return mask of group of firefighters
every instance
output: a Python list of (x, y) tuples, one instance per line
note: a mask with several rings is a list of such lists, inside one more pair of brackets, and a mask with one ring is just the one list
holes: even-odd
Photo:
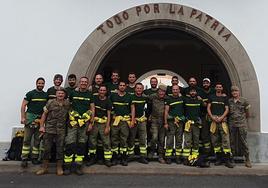
[[(125, 166), (137, 156), (140, 163), (146, 164), (158, 156), (158, 161), (163, 164), (170, 164), (174, 161), (179, 164), (202, 167), (210, 167), (208, 156), (215, 155), (216, 159), (215, 165), (225, 164), (229, 169), (234, 167), (232, 152), (235, 153), (234, 142), (238, 135), (245, 158), (245, 166), (250, 168), (251, 166), (246, 138), (247, 134), (247, 119), (250, 106), (246, 99), (240, 96), (239, 87), (231, 86), (231, 96), (228, 100), (227, 94), (223, 90), (223, 85), (219, 82), (215, 84), (215, 88), (211, 88), (211, 80), (204, 77), (202, 87), (198, 87), (196, 79), (192, 77), (188, 81), (189, 88), (180, 88), (178, 77), (173, 75), (170, 86), (159, 83), (156, 77), (151, 77), (150, 82), (151, 88), (144, 90), (143, 84), (136, 82), (136, 75), (132, 72), (128, 74), (128, 82), (120, 80), (118, 71), (112, 71), (111, 76), (111, 82), (103, 84), (104, 80), (102, 74), (96, 74), (92, 86), (87, 77), (81, 77), (77, 85), (76, 76), (72, 74), (68, 76), (68, 88), (61, 87), (63, 76), (57, 73), (54, 77), (54, 86), (50, 87), (47, 92), (43, 91), (45, 83), (44, 78), (37, 78), (36, 83), (36, 88), (28, 92), (23, 100), (21, 108), (21, 122), (24, 126), (24, 138), (22, 152), (22, 161), (21, 166), (25, 169), (28, 165), (28, 160), (31, 159), (33, 164), (39, 164), (40, 155), (40, 148), (42, 148), (42, 166), (35, 174), (40, 175), (48, 173), (48, 168), (52, 145), (56, 144), (57, 175), (68, 175), (73, 172), (79, 175), (83, 174), (82, 166), (84, 162), (89, 166), (95, 164), (100, 157), (99, 148), (103, 151), (103, 161), (106, 166), (110, 167), (119, 163)], [(42, 139), (43, 147), (39, 147)], [(84, 158), (88, 152), (88, 160)]]

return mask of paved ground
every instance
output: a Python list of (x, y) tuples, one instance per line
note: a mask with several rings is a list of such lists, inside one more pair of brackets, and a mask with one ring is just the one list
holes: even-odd
[(141, 188), (145, 187), (160, 188), (164, 187), (175, 188), (181, 187), (194, 188), (196, 187), (201, 188), (211, 188), (241, 187), (246, 188), (267, 187), (268, 181), (268, 176), (186, 176), (170, 175), (166, 176), (160, 175), (91, 175), (75, 176), (77, 175), (65, 176), (59, 177), (55, 175), (36, 176), (31, 173), (0, 173), (0, 187), (7, 188), (15, 188), (13, 187), (22, 188), (33, 188), (37, 187), (44, 188), (56, 188), (87, 187), (102, 188), (106, 187), (127, 188), (135, 187)]
[[(252, 176), (256, 175), (261, 176), (268, 175), (268, 164), (253, 164), (253, 168), (250, 169), (245, 167), (243, 164), (237, 164), (235, 168), (231, 169), (227, 168), (224, 166), (215, 166), (212, 164), (210, 168), (204, 168), (190, 167), (182, 165), (170, 164), (172, 165), (160, 164), (157, 162), (150, 162), (150, 164), (146, 165), (135, 162), (132, 162), (126, 167), (119, 165), (109, 168), (103, 165), (94, 165), (90, 167), (84, 167), (84, 172), (88, 174), (106, 174), (113, 175), (117, 174), (118, 175), (125, 174), (132, 175), (130, 174), (137, 175), (199, 175), (203, 176), (206, 175), (235, 176), (240, 176), (245, 175)], [(30, 164), (28, 169), (21, 169), (19, 161), (0, 161), (0, 173), (3, 172), (7, 173), (10, 172), (18, 173), (27, 172), (33, 173), (36, 172), (40, 165), (35, 166)], [(55, 173), (55, 164), (50, 164), (50, 173)]]

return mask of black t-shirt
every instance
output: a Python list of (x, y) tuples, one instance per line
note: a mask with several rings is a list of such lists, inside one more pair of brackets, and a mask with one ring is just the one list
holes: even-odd
[(228, 106), (228, 98), (226, 96), (222, 96), (210, 95), (208, 100), (209, 101), (207, 102), (211, 104), (211, 108), (210, 108), (212, 115), (217, 115), (219, 116), (223, 115), (223, 114), (225, 110), (225, 106)]

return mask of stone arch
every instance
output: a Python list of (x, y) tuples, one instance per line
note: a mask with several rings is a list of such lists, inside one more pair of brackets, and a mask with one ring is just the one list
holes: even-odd
[(121, 41), (134, 33), (148, 29), (157, 28), (168, 28), (177, 29), (191, 34), (197, 37), (211, 47), (221, 60), (228, 73), (231, 80), (232, 84), (238, 85), (241, 89), (242, 95), (248, 99), (252, 105), (251, 116), (249, 119), (249, 130), (260, 132), (260, 101), (258, 81), (253, 65), (245, 50), (237, 38), (226, 27), (213, 17), (199, 10), (189, 7), (177, 4), (157, 3), (155, 4), (146, 4), (134, 7), (123, 11), (115, 15), (104, 22), (90, 34), (80, 47), (75, 56), (69, 68), (68, 74), (74, 73), (78, 76), (88, 76), (92, 80), (100, 64), (109, 51)]

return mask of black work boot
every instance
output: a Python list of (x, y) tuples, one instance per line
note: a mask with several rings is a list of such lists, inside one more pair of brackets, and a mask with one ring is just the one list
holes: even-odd
[(23, 159), (21, 163), (21, 167), (23, 168), (27, 168), (28, 167), (28, 163), (27, 159)]
[(234, 168), (234, 164), (231, 162), (231, 158), (230, 153), (226, 153), (224, 156), (225, 164), (226, 167), (230, 168)]
[(104, 163), (107, 167), (111, 167), (112, 165), (111, 161), (109, 160), (105, 160)]
[(70, 175), (71, 173), (71, 167), (72, 163), (65, 163), (64, 166), (64, 170), (63, 174), (66, 175)]
[(82, 164), (76, 164), (75, 167), (75, 173), (80, 176), (81, 175), (83, 175), (84, 174), (82, 170)]
[(148, 164), (149, 163), (147, 159), (143, 156), (141, 156), (139, 160), (140, 163), (144, 164)]
[(123, 152), (122, 156), (121, 161), (122, 166), (128, 166), (127, 156), (126, 152)]
[(115, 166), (118, 164), (118, 154), (114, 152), (113, 151), (112, 160), (112, 165)]
[(34, 165), (38, 165), (42, 163), (37, 159), (32, 159), (32, 164)]
[(176, 157), (175, 162), (176, 160), (176, 164), (182, 164), (183, 161), (182, 160), (180, 157)]
[(72, 163), (64, 163), (64, 168), (63, 175), (66, 175), (67, 176), (71, 174), (72, 173), (71, 168), (72, 167)]
[(217, 166), (223, 165), (222, 164), (222, 157), (221, 153), (217, 153), (215, 154), (216, 156), (216, 161), (214, 165)]
[(94, 154), (90, 154), (89, 160), (86, 164), (86, 166), (90, 166), (96, 163), (96, 155)]
[(171, 164), (172, 163), (171, 158), (167, 157), (169, 158), (166, 158), (165, 162), (166, 160), (166, 164)]

